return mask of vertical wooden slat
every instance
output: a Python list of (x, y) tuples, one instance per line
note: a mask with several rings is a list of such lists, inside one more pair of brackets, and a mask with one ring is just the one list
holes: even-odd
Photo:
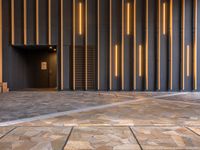
[(27, 45), (27, 0), (24, 0), (24, 45)]
[(97, 74), (98, 78), (97, 85), (97, 89), (100, 90), (100, 2), (99, 1), (101, 0), (97, 0), (97, 47), (98, 55), (97, 53), (98, 57), (98, 65), (97, 63), (98, 67), (98, 73)]
[(134, 38), (133, 44), (134, 42), (133, 46), (134, 44), (134, 65), (133, 63), (134, 67), (134, 90), (138, 89), (137, 88), (137, 39), (136, 35), (137, 33), (136, 18), (136, 10), (137, 12), (136, 7), (137, 9), (136, 5), (136, 3), (137, 5), (136, 0), (134, 0), (134, 7), (133, 5), (134, 10), (133, 8), (134, 13), (134, 17), (133, 21), (134, 19), (133, 25), (134, 23), (134, 30), (133, 28), (134, 32), (134, 35), (133, 40)]
[(197, 0), (194, 0), (194, 37), (193, 48), (194, 46), (193, 61), (194, 61), (193, 64), (193, 89), (196, 90), (197, 90), (198, 86), (197, 88), (197, 29), (198, 25), (197, 16), (198, 14), (197, 13), (198, 9), (197, 4)]
[(173, 90), (173, 0), (170, 0), (170, 67), (169, 65), (170, 69), (170, 79), (169, 77), (170, 81), (168, 82), (170, 82), (169, 86), (170, 84), (170, 90)]
[(157, 53), (157, 77), (158, 83), (157, 87), (159, 91), (161, 89), (161, 85), (160, 80), (161, 79), (160, 74), (160, 43), (161, 45), (160, 41), (160, 37), (161, 29), (160, 30), (161, 26), (160, 28), (161, 23), (160, 20), (161, 22), (160, 16), (161, 10), (160, 6), (161, 8), (160, 4), (160, 0), (158, 0), (158, 33), (157, 38), (158, 38)]
[(74, 91), (76, 87), (75, 82), (76, 77), (75, 76), (75, 50), (76, 52), (75, 43), (76, 45), (75, 40), (75, 30), (76, 32), (75, 27), (76, 27), (75, 24), (76, 23), (75, 19), (77, 19), (75, 17), (76, 13), (75, 15), (76, 9), (75, 11), (76, 5), (75, 0), (73, 0), (73, 89)]
[(40, 44), (39, 43), (39, 0), (36, 0), (36, 45)]
[(63, 40), (63, 31), (64, 33), (63, 28), (63, 0), (61, 0), (60, 7), (60, 9), (61, 7), (60, 12), (61, 10), (60, 15), (61, 13), (60, 18), (61, 16), (60, 21), (60, 28), (61, 32), (60, 30), (61, 34), (60, 32), (61, 38), (60, 36), (61, 40), (61, 51), (60, 49), (61, 53), (61, 57), (60, 55), (61, 59), (61, 90), (63, 90), (64, 86), (64, 68), (63, 64), (64, 66), (63, 61), (63, 45), (64, 47), (63, 43), (64, 45)]
[(185, 90), (185, 0), (182, 0), (182, 38), (181, 42), (182, 48), (182, 90)]
[(15, 0), (11, 0), (11, 44), (14, 45), (15, 43), (15, 15), (14, 10), (15, 12), (14, 7)]
[(87, 86), (88, 82), (87, 84), (88, 80), (88, 67), (87, 69), (88, 65), (88, 59), (87, 61), (88, 57), (88, 53), (87, 55), (88, 51), (87, 44), (88, 44), (88, 40), (87, 25), (87, 14), (88, 16), (87, 11), (87, 0), (85, 0), (85, 89), (86, 91), (88, 87)]
[(148, 0), (146, 0), (146, 29), (145, 44), (145, 57), (146, 55), (145, 62), (145, 67), (146, 71), (145, 72), (145, 76), (146, 80), (145, 81), (146, 85), (146, 89), (147, 91), (149, 86), (148, 75), (148, 71), (149, 73), (148, 66), (148, 57), (149, 59), (148, 53), (149, 39), (148, 40), (149, 36), (149, 35), (148, 31), (149, 33), (148, 29), (149, 24), (148, 21), (149, 16), (148, 15), (148, 9), (149, 11), (148, 6)]
[(124, 0), (122, 0), (122, 27), (121, 42), (121, 89), (124, 90)]
[(3, 74), (3, 66), (2, 68), (3, 64), (3, 61), (2, 50), (3, 52), (2, 47), (2, 0), (0, 0), (0, 83), (4, 82), (3, 81), (3, 76), (2, 78)]
[(49, 45), (53, 44), (51, 42), (52, 37), (50, 36), (52, 36), (51, 31), (51, 0), (48, 0), (48, 45)]
[(109, 48), (110, 46), (109, 51), (110, 51), (109, 54), (110, 59), (109, 60), (109, 89), (112, 90), (112, 0), (110, 0), (110, 2), (109, 6), (110, 4), (109, 8), (110, 6), (109, 13), (109, 23), (110, 27), (109, 40)]

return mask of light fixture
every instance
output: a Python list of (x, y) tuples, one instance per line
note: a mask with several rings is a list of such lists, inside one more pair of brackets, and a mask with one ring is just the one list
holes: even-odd
[(79, 2), (79, 35), (82, 35), (82, 2)]
[(191, 76), (190, 75), (190, 47), (191, 46), (187, 45), (187, 77)]
[(166, 3), (164, 1), (163, 6), (163, 34), (166, 35)]
[(127, 35), (130, 35), (130, 3), (127, 3)]
[(115, 45), (115, 77), (119, 76), (118, 75), (118, 45)]
[(142, 45), (139, 45), (139, 75), (141, 78), (142, 74)]

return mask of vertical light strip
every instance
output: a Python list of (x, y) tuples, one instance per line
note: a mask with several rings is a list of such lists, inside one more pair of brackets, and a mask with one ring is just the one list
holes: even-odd
[(124, 90), (124, 0), (122, 0), (122, 27), (121, 42), (121, 89)]
[(136, 37), (137, 33), (136, 18), (136, 3), (137, 5), (136, 0), (134, 0), (134, 11), (133, 9), (134, 13), (134, 20), (133, 18), (134, 22), (134, 38), (133, 36), (134, 42), (133, 40), (134, 46), (134, 90), (138, 89), (137, 88), (137, 55), (136, 57), (137, 53), (137, 44)]
[(24, 45), (27, 45), (27, 0), (24, 0)]
[(110, 50), (109, 55), (110, 59), (109, 60), (109, 72), (110, 70), (109, 75), (109, 79), (110, 77), (109, 82), (109, 89), (112, 90), (112, 0), (110, 0), (110, 2), (109, 6), (110, 4), (109, 8), (110, 6), (109, 13), (109, 22), (110, 26), (109, 41)]
[(3, 68), (2, 67), (3, 61), (2, 50), (3, 52), (2, 47), (2, 0), (0, 0), (0, 83), (4, 82), (3, 81), (3, 76), (2, 78), (3, 74)]
[(48, 0), (48, 45), (51, 45), (51, 0)]
[(75, 48), (76, 40), (75, 42), (76, 35), (75, 37), (76, 32), (75, 34), (76, 31), (75, 26), (76, 28), (75, 24), (76, 22), (75, 18), (76, 19), (75, 17), (76, 13), (75, 15), (76, 11), (76, 5), (75, 0), (73, 0), (73, 90), (77, 89), (76, 88), (75, 79), (76, 81), (75, 70), (75, 58), (76, 46)]
[(128, 1), (127, 5), (127, 9), (126, 7), (127, 13), (126, 12), (127, 18), (127, 24), (126, 22), (127, 28), (126, 26), (127, 30), (127, 35), (130, 35), (130, 3)]
[(164, 2), (163, 5), (163, 35), (166, 35), (166, 2)]
[(186, 59), (187, 63), (187, 77), (191, 76), (190, 75), (190, 47), (191, 46), (187, 45), (187, 61)]
[(60, 12), (61, 10), (60, 14), (61, 12), (60, 18), (61, 16), (60, 20), (61, 20), (60, 24), (61, 32), (61, 90), (63, 90), (64, 86), (64, 71), (63, 56), (63, 48), (64, 44), (63, 39), (63, 0), (61, 0), (61, 2), (60, 6), (61, 4), (60, 8), (61, 6)]
[(118, 45), (115, 45), (115, 77), (118, 77)]
[(87, 25), (87, 14), (88, 16), (87, 12), (87, 8), (88, 10), (87, 5), (87, 0), (85, 0), (85, 90), (87, 90), (88, 85), (87, 87), (88, 75), (88, 59), (87, 54), (88, 50), (87, 46), (89, 45), (87, 45), (88, 43), (87, 39), (88, 40)]
[(182, 90), (185, 90), (185, 0), (182, 0)]
[(148, 25), (148, 16), (149, 18), (148, 13), (149, 9), (148, 8), (148, 0), (146, 0), (146, 31), (145, 44), (146, 42), (145, 47), (145, 58), (146, 56), (145, 61), (146, 65), (145, 63), (145, 69), (146, 69), (145, 73), (146, 83), (145, 81), (146, 85), (146, 89), (147, 91), (149, 86), (148, 81), (149, 83), (148, 76), (148, 70), (149, 72), (148, 68), (149, 66), (148, 65), (148, 59), (149, 61), (148, 57), (149, 59), (148, 54), (149, 39), (148, 39), (149, 34), (148, 31), (149, 33), (148, 27), (149, 23)]
[(160, 80), (160, 68), (161, 70), (160, 65), (160, 31), (161, 33), (160, 28), (160, 23), (161, 25), (160, 18), (160, 0), (158, 0), (158, 42), (157, 57), (158, 57), (157, 59), (158, 63), (157, 61), (157, 67), (158, 73), (157, 71), (158, 75), (157, 74), (158, 80), (157, 78), (158, 81), (158, 89), (159, 91), (161, 87)]
[(36, 0), (36, 45), (39, 45), (39, 0)]
[(97, 43), (98, 57), (98, 78), (97, 89), (100, 90), (100, 2), (99, 1), (101, 0), (97, 0)]
[(197, 90), (197, 26), (198, 28), (197, 23), (197, 14), (198, 16), (197, 11), (198, 7), (197, 6), (197, 0), (194, 0), (194, 44), (193, 42), (194, 51), (193, 58), (194, 56), (193, 61), (194, 61), (193, 64), (194, 65), (193, 68), (194, 69), (193, 72), (194, 76), (193, 74), (194, 77), (193, 82), (193, 86), (194, 90)]
[(14, 5), (15, 1), (13, 0), (11, 0), (11, 32), (12, 30), (11, 35), (11, 44), (14, 45), (15, 43), (15, 15), (14, 10), (15, 12)]
[(173, 90), (173, 0), (170, 0), (170, 90)]
[(79, 2), (79, 35), (82, 35), (82, 2)]
[(141, 78), (142, 74), (142, 45), (139, 45), (139, 75)]

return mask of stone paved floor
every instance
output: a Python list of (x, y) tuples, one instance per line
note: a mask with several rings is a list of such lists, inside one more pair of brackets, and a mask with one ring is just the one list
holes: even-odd
[(87, 150), (91, 149), (104, 150), (124, 150), (145, 149), (149, 150), (178, 149), (200, 149), (200, 93), (144, 93), (122, 92), (11, 92), (0, 96), (0, 150), (62, 150)]

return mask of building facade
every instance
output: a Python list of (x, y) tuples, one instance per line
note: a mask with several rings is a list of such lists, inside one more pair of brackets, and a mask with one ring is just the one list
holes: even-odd
[(29, 88), (57, 88), (61, 90), (110, 90), (117, 91), (119, 90), (132, 91), (199, 91), (200, 87), (200, 0), (0, 0), (0, 82), (7, 82), (11, 90), (21, 90)]

